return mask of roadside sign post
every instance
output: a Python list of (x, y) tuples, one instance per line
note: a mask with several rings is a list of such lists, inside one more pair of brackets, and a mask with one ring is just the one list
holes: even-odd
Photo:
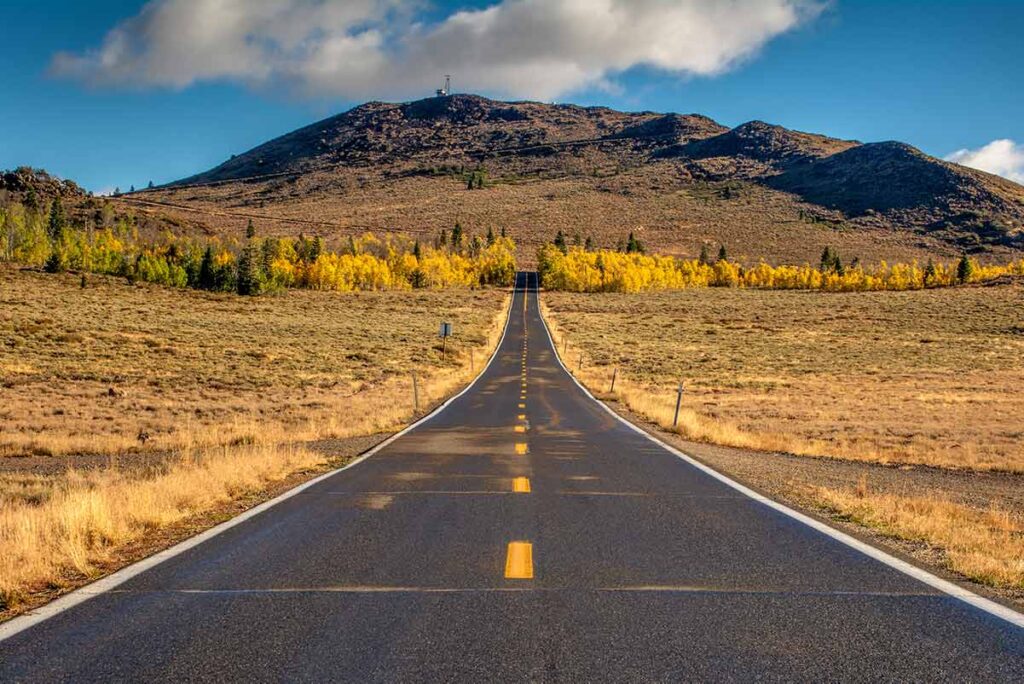
[(440, 325), (439, 337), (442, 337), (442, 360), (445, 360), (446, 356), (446, 344), (448, 337), (452, 336), (452, 324), (448, 322), (442, 322)]
[(673, 427), (677, 427), (681, 405), (682, 398), (684, 389), (682, 380), (680, 381), (678, 386), (677, 395), (677, 399), (675, 409), (675, 413), (673, 423)]

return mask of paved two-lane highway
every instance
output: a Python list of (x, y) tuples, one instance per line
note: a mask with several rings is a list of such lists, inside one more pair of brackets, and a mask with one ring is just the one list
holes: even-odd
[(557, 362), (526, 275), (521, 273), (505, 337), (494, 360), (474, 385), (439, 413), (352, 468), (339, 472), (113, 588), (0, 641), (0, 681), (406, 681), (785, 680), (1024, 680), (1024, 630), (901, 572), (722, 482), (629, 428), (584, 394)]

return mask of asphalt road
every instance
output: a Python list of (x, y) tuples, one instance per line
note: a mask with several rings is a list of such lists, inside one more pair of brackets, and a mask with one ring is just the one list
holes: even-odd
[(720, 482), (620, 423), (584, 394), (558, 364), (537, 309), (536, 293), (518, 291), (500, 353), (473, 387), (443, 411), (358, 465), (335, 475), (139, 575), (0, 643), (0, 681), (444, 681), (917, 680), (1024, 681), (1024, 630), (932, 588)]

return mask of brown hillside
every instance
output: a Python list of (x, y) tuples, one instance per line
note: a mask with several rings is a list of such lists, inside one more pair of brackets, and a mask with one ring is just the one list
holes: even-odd
[[(788, 261), (814, 260), (826, 243), (861, 259), (902, 259), (955, 255), (966, 247), (996, 259), (1024, 248), (1024, 189), (1011, 182), (940, 161), (897, 142), (862, 145), (754, 121), (730, 130), (701, 115), (618, 112), (609, 108), (494, 101), (471, 95), (454, 95), (401, 104), (369, 103), (263, 144), (213, 169), (155, 191), (135, 193), (121, 201), (138, 211), (209, 231), (241, 232), (251, 217), (267, 233), (318, 233), (329, 239), (369, 230), (386, 230), (428, 236), (459, 221), (472, 232), (503, 228), (528, 248), (550, 238), (557, 231), (592, 237), (598, 245), (614, 246), (633, 230), (653, 249), (695, 256), (702, 243), (727, 243), (731, 252), (751, 260)], [(469, 178), (480, 172), (486, 177), (483, 189), (467, 189)]]

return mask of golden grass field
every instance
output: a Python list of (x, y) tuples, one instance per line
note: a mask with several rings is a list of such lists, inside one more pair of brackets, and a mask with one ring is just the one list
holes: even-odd
[[(77, 278), (4, 267), (0, 269), (0, 597), (0, 610), (15, 610), (35, 593), (59, 591), (115, 567), (121, 550), (166, 527), (265, 488), (300, 471), (313, 473), (328, 466), (331, 456), (308, 447), (309, 441), (390, 432), (414, 417), (411, 372), (419, 377), (420, 413), (470, 380), (496, 345), (505, 317), (508, 293), (496, 290), (399, 293), (325, 293), (299, 290), (258, 299), (128, 284), (119, 279), (91, 277), (83, 290)], [(457, 335), (442, 362), (436, 333), (440, 320), (453, 321)]]
[(685, 382), (681, 433), (693, 439), (749, 448), (888, 463), (1024, 472), (1024, 403), (1020, 399), (1024, 353), (1024, 286), (1016, 284), (926, 291), (833, 294), (829, 293), (716, 289), (630, 295), (545, 293), (543, 299), (561, 341), (569, 340), (569, 359), (575, 368), (581, 350), (584, 355), (583, 377), (598, 390), (606, 390), (614, 367), (620, 368), (616, 391), (641, 413), (673, 413), (677, 382)]
[[(890, 537), (922, 546), (925, 557), (969, 579), (1014, 592), (1024, 591), (1024, 514), (1018, 496), (962, 497), (920, 486), (913, 469), (924, 466), (956, 473), (981, 471), (1004, 479), (993, 491), (1017, 489), (1024, 469), (1024, 404), (1019, 397), (1024, 375), (1024, 288), (1020, 283), (928, 291), (842, 294), (717, 289), (634, 295), (544, 293), (543, 306), (563, 360), (591, 390), (686, 440), (744, 448), (751, 460), (760, 452), (782, 452), (815, 458), (826, 469), (829, 462), (898, 466), (885, 490), (875, 491), (866, 480), (826, 486), (770, 468), (755, 468), (753, 483)], [(676, 387), (682, 379), (685, 389), (679, 425), (673, 428)], [(619, 369), (614, 393), (609, 392), (613, 368)]]

